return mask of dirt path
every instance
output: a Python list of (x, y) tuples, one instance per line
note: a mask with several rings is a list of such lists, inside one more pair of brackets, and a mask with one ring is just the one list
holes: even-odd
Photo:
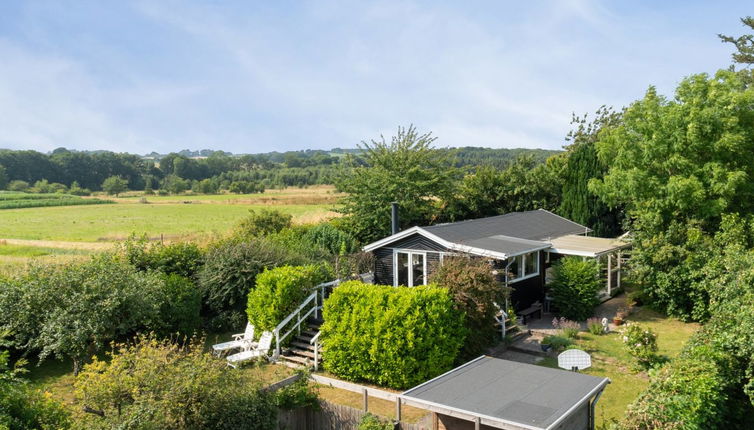
[(0, 244), (40, 247), (50, 248), (71, 249), (97, 251), (103, 251), (111, 249), (116, 245), (112, 242), (81, 242), (63, 241), (37, 240), (9, 239), (0, 239)]

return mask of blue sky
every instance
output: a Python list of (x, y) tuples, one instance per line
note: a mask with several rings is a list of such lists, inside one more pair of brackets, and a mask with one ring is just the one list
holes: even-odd
[(50, 150), (60, 146), (77, 149), (105, 149), (138, 153), (210, 148), (242, 153), (357, 146), (360, 141), (392, 134), (398, 125), (414, 124), (422, 131), (431, 131), (438, 137), (437, 146), (461, 146), (561, 148), (572, 114), (590, 112), (604, 104), (620, 107), (642, 96), (649, 84), (670, 95), (676, 83), (686, 75), (728, 67), (732, 47), (719, 43), (716, 33), (738, 35), (745, 32), (738, 17), (754, 14), (743, 2), (645, 1), (392, 1), (370, 2), (344, 1), (142, 1), (76, 1), (0, 2), (0, 148)]

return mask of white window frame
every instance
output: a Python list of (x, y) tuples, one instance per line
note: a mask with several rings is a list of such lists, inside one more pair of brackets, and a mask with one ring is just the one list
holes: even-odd
[[(527, 253), (515, 255), (508, 258), (508, 263), (506, 266), (506, 284), (510, 284), (532, 278), (540, 274), (540, 254), (541, 250), (540, 250)], [(521, 272), (524, 273), (526, 268), (526, 263), (527, 257), (531, 254), (533, 254), (536, 262), (536, 270), (530, 274), (519, 277), (513, 279), (509, 279), (508, 274), (508, 268), (512, 262), (512, 259), (522, 256), (520, 267)]]
[(427, 252), (407, 249), (393, 249), (393, 286), (399, 286), (398, 281), (398, 253), (408, 254), (409, 269), (408, 272), (408, 283), (410, 287), (416, 286), (413, 281), (412, 258), (414, 254), (423, 256), (423, 273), (424, 273), (422, 285), (427, 285), (427, 279), (428, 275), (427, 270)]

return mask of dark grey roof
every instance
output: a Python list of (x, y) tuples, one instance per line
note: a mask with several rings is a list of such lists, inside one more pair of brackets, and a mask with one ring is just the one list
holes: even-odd
[(507, 256), (515, 255), (527, 252), (536, 249), (541, 249), (549, 247), (550, 243), (539, 241), (535, 241), (500, 235), (485, 237), (460, 243), (466, 246), (503, 253)]
[(422, 403), (422, 401), (463, 412), (473, 416), (484, 416), (509, 422), (545, 429), (556, 421), (589, 396), (594, 396), (609, 380), (579, 373), (488, 357), (482, 357), (404, 393), (402, 397)]
[(531, 240), (549, 240), (553, 238), (571, 234), (582, 234), (589, 230), (586, 227), (544, 210), (535, 210), (524, 212), (514, 212), (503, 215), (424, 227), (425, 230), (450, 242), (465, 244), (470, 241), (481, 238), (499, 235)]

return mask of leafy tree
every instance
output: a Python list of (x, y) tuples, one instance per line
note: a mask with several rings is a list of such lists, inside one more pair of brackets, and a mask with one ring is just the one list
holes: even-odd
[[(733, 62), (736, 63), (749, 65), (754, 64), (754, 35), (750, 34), (746, 34), (738, 37), (734, 37), (718, 34), (718, 36), (723, 43), (729, 43), (735, 45), (736, 51), (732, 55)], [(743, 25), (753, 30), (754, 30), (754, 18), (748, 16), (740, 19)]]
[(550, 295), (552, 296), (553, 302), (560, 315), (572, 320), (583, 321), (592, 316), (594, 309), (600, 303), (597, 294), (602, 287), (602, 283), (599, 278), (599, 263), (595, 260), (585, 260), (579, 257), (568, 256), (559, 260), (554, 266), (554, 279), (551, 285)]
[(188, 278), (195, 279), (203, 263), (204, 252), (195, 243), (187, 242), (178, 242), (166, 245), (162, 243), (150, 243), (145, 235), (140, 238), (133, 236), (123, 243), (122, 252), (128, 262), (139, 270), (146, 271), (153, 270), (168, 274), (176, 274)]
[(558, 213), (566, 218), (592, 228), (596, 236), (613, 237), (620, 233), (621, 211), (617, 208), (613, 209), (609, 207), (588, 189), (588, 182), (594, 178), (601, 179), (607, 171), (607, 166), (598, 159), (595, 145), (599, 131), (603, 128), (617, 125), (620, 121), (620, 114), (604, 106), (597, 110), (594, 120), (589, 121), (587, 116), (580, 117), (574, 116), (572, 123), (576, 127), (569, 132), (567, 139), (573, 143), (568, 148), (566, 165), (563, 171), (563, 182), (562, 199)]
[(634, 272), (647, 294), (657, 306), (678, 317), (701, 319), (706, 317), (706, 289), (696, 290), (690, 288), (701, 262), (692, 256), (690, 245), (702, 246), (704, 237), (717, 231), (723, 215), (730, 213), (751, 213), (754, 206), (754, 142), (754, 89), (746, 87), (740, 75), (732, 71), (720, 71), (712, 78), (704, 74), (687, 77), (678, 86), (674, 100), (667, 100), (650, 87), (645, 97), (627, 108), (620, 125), (605, 128), (600, 134), (597, 149), (599, 159), (610, 167), (603, 179), (591, 179), (589, 189), (612, 207), (624, 206), (635, 238), (632, 265)]
[(292, 215), (276, 210), (263, 209), (257, 212), (251, 208), (248, 215), (240, 221), (237, 229), (240, 234), (250, 237), (255, 237), (264, 236), (281, 231), (285, 228), (290, 227), (292, 222)]
[(420, 134), (412, 125), (407, 128), (399, 127), (397, 133), (389, 142), (383, 137), (378, 141), (364, 142), (359, 146), (363, 153), (358, 159), (351, 157), (350, 164), (336, 179), (337, 188), (348, 194), (342, 199), (343, 206), (339, 209), (346, 217), (342, 224), (348, 231), (364, 243), (389, 235), (391, 230), (390, 222), (391, 202), (398, 202), (402, 228), (415, 225), (431, 223), (439, 214), (438, 201), (448, 201), (453, 192), (457, 175), (447, 154), (431, 147), (435, 139), (430, 133)]
[(464, 313), (466, 320), (466, 326), (469, 330), (462, 353), (463, 358), (474, 358), (487, 347), (493, 343), (495, 334), (494, 323), (494, 317), (498, 310), (493, 303), (504, 304), (506, 293), (496, 280), (492, 273), (490, 263), (480, 258), (452, 257), (445, 257), (442, 264), (435, 268), (430, 277), (431, 282), (449, 290), (458, 310)]
[(8, 185), (8, 177), (6, 171), (6, 170), (1, 164), (0, 166), (0, 190), (5, 190)]
[(89, 262), (59, 267), (51, 266), (33, 266), (28, 274), (21, 279), (5, 281), (0, 290), (0, 328), (4, 328), (13, 333), (15, 345), (20, 348), (40, 351), (40, 360), (52, 355), (70, 358), (73, 362), (74, 375), (79, 372), (84, 361), (98, 351), (110, 341), (140, 329), (161, 329), (160, 307), (164, 301), (162, 282), (158, 276), (142, 273), (108, 255), (93, 257)]
[(153, 337), (139, 337), (134, 343), (115, 345), (109, 361), (95, 359), (86, 366), (75, 382), (76, 400), (98, 414), (87, 414), (79, 418), (81, 428), (100, 429), (122, 428), (216, 429), (233, 428), (255, 430), (274, 428), (277, 422), (277, 412), (272, 395), (262, 390), (259, 381), (250, 380), (245, 375), (227, 368), (224, 362), (203, 351), (201, 339), (193, 339), (186, 345), (158, 340)]
[(165, 190), (172, 194), (180, 194), (184, 192), (190, 188), (190, 185), (188, 181), (176, 175), (167, 175), (163, 180), (160, 188)]
[(109, 195), (113, 195), (117, 196), (128, 189), (128, 181), (125, 179), (118, 176), (111, 176), (103, 181), (102, 185), (102, 189)]
[(8, 185), (8, 190), (12, 191), (23, 192), (27, 191), (30, 188), (29, 183), (21, 180), (12, 180)]

